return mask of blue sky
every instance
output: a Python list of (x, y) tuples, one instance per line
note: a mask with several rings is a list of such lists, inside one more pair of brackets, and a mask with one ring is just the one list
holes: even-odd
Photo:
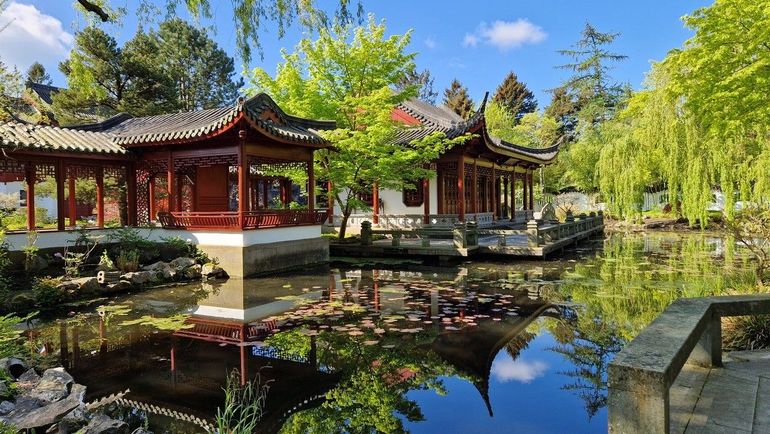
[[(508, 71), (513, 70), (535, 93), (542, 106), (549, 102), (547, 90), (558, 86), (569, 73), (554, 67), (567, 61), (556, 51), (572, 46), (587, 20), (601, 30), (622, 33), (613, 49), (630, 57), (616, 66), (614, 77), (639, 89), (652, 61), (662, 59), (669, 50), (680, 46), (691, 34), (681, 23), (680, 17), (712, 2), (705, 0), (656, 0), (631, 2), (626, 0), (511, 0), (443, 1), (364, 0), (364, 8), (378, 18), (386, 20), (389, 32), (399, 34), (413, 29), (411, 49), (418, 52), (418, 67), (430, 69), (435, 78), (435, 88), (442, 92), (455, 77), (468, 87), (473, 100), (480, 101), (485, 91), (493, 92)], [(85, 24), (72, 7), (73, 1), (51, 0), (13, 0), (0, 21), (11, 23), (0, 35), (0, 59), (23, 70), (34, 60), (40, 60), (53, 76), (54, 84), (62, 86), (67, 84), (55, 66), (67, 56), (75, 32)], [(292, 28), (283, 39), (278, 39), (269, 23), (263, 31), (264, 60), (256, 56), (249, 67), (262, 66), (272, 72), (280, 58), (280, 49), (293, 47), (302, 35), (301, 28)], [(232, 55), (236, 55), (235, 35), (229, 1), (212, 0), (215, 19), (201, 23), (214, 29), (214, 39)], [(137, 20), (132, 8), (139, 2), (135, 0), (111, 0), (114, 6), (129, 6), (130, 12), (121, 26), (110, 25), (107, 29), (121, 41), (131, 38), (137, 27)], [(331, 0), (322, 0), (319, 4), (332, 4)]]

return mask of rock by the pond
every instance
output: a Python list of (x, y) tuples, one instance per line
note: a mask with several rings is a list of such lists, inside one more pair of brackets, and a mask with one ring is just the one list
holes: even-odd
[(180, 257), (171, 261), (170, 264), (172, 267), (178, 270), (184, 269), (191, 266), (195, 264), (195, 260), (191, 258), (187, 257)]
[(79, 286), (74, 280), (63, 280), (57, 284), (57, 288), (60, 290), (69, 292), (78, 290)]
[(156, 276), (165, 280), (173, 279), (176, 275), (175, 269), (169, 264), (162, 261), (157, 262), (143, 267), (142, 270), (153, 273)]
[(15, 409), (15, 405), (13, 402), (9, 401), (3, 401), (1, 402), (0, 403), (0, 416), (4, 416), (8, 414)]
[(138, 427), (140, 428), (136, 428), (131, 434), (154, 434), (153, 432), (149, 431), (142, 427)]
[(47, 432), (52, 434), (56, 433), (61, 434), (68, 434), (77, 432), (88, 423), (88, 416), (85, 404), (81, 403), (80, 405), (68, 413), (55, 425), (50, 428)]
[(119, 281), (107, 284), (102, 290), (102, 292), (109, 293), (113, 293), (125, 291), (131, 288), (131, 282), (124, 280), (119, 280)]
[(68, 413), (80, 405), (85, 394), (85, 386), (77, 384), (73, 384), (70, 395), (65, 398), (47, 405), (35, 407), (32, 399), (22, 400), (17, 401), (16, 408), (8, 415), (7, 420), (8, 424), (15, 426), (18, 430), (30, 430), (36, 428), (46, 427), (55, 423), (61, 419)]
[(28, 368), (25, 362), (17, 358), (13, 357), (0, 359), (0, 370), (10, 375), (14, 379), (16, 379), (29, 369)]
[(203, 265), (201, 271), (203, 276), (208, 277), (223, 277), (227, 276), (226, 272), (222, 268), (210, 262)]
[(129, 427), (125, 422), (113, 419), (101, 414), (97, 414), (80, 432), (84, 434), (128, 434)]
[(138, 271), (136, 272), (132, 272), (126, 273), (120, 276), (120, 280), (125, 280), (129, 282), (134, 285), (140, 285), (148, 283), (154, 280), (154, 273), (147, 271)]
[(49, 267), (48, 261), (40, 255), (34, 255), (29, 261), (25, 263), (26, 268), (27, 266), (27, 271), (34, 273), (42, 271)]
[(76, 284), (79, 292), (84, 293), (96, 292), (100, 289), (100, 285), (98, 281), (97, 277), (84, 277), (80, 278), (71, 280), (72, 283)]
[(35, 387), (38, 383), (40, 381), (40, 377), (34, 369), (30, 368), (17, 378), (17, 386), (24, 389), (31, 389)]
[(190, 279), (197, 279), (201, 277), (202, 275), (202, 266), (198, 264), (195, 264), (185, 269), (183, 272), (184, 277)]
[(73, 377), (62, 368), (53, 368), (45, 371), (37, 385), (29, 392), (28, 396), (34, 399), (38, 399), (45, 402), (53, 402), (58, 401), (66, 397), (70, 394), (70, 389), (74, 383)]

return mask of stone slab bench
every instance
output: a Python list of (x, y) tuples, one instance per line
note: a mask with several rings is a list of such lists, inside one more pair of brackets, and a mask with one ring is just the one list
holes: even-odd
[(732, 296), (679, 299), (674, 302), (619, 353), (609, 365), (608, 385), (609, 431), (613, 433), (630, 433), (668, 434), (670, 429), (669, 400), (669, 389), (684, 365), (688, 363), (706, 367), (719, 367), (722, 363), (721, 332), (721, 317), (770, 314), (770, 294)]

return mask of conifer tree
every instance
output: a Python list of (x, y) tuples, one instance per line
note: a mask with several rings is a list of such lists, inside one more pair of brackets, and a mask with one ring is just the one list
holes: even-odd
[(397, 90), (404, 91), (410, 86), (415, 86), (417, 93), (417, 98), (431, 104), (435, 104), (438, 93), (434, 89), (434, 79), (428, 69), (426, 69), (418, 73), (416, 69), (414, 69), (406, 74), (402, 80), (396, 85)]
[(519, 81), (517, 75), (513, 72), (509, 72), (501, 84), (499, 85), (493, 98), (494, 101), (500, 104), (515, 116), (516, 121), (519, 121), (524, 115), (535, 111), (537, 107), (537, 102), (534, 95), (523, 82)]
[(51, 85), (52, 81), (50, 76), (47, 72), (45, 68), (42, 64), (38, 62), (34, 62), (27, 71), (27, 81), (46, 85)]
[(460, 83), (458, 79), (454, 79), (450, 85), (451, 86), (444, 91), (444, 104), (453, 110), (457, 114), (466, 119), (470, 117), (473, 113), (474, 104), (470, 97), (469, 97), (467, 88)]

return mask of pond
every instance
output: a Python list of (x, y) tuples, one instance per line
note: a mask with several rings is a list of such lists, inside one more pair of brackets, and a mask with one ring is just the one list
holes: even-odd
[(218, 407), (223, 405), (227, 377), (245, 381), (258, 377), (268, 388), (261, 431), (292, 433), (360, 432), (465, 433), (470, 432), (573, 433), (606, 432), (606, 365), (618, 351), (675, 298), (720, 294), (735, 286), (749, 289), (753, 267), (746, 253), (729, 240), (700, 234), (615, 234), (590, 242), (559, 260), (518, 262), (473, 261), (443, 268), (394, 262), (386, 266), (347, 263), (276, 277), (197, 284), (158, 289), (70, 308), (68, 315), (35, 321), (28, 333), (30, 343), (45, 364), (65, 366), (77, 381), (88, 386), (88, 401), (103, 399), (103, 409), (136, 425), (147, 425), (155, 432), (202, 432), (212, 423)]

